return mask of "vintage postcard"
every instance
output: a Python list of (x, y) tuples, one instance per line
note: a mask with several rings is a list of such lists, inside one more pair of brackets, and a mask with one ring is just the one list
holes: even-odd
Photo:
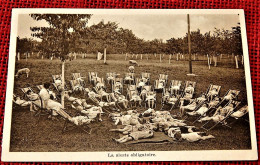
[(12, 14), (10, 49), (8, 69), (8, 76), (2, 147), (2, 161), (15, 162), (28, 162), (47, 161), (51, 162), (84, 161), (179, 161), (202, 160), (208, 161), (217, 160), (258, 160), (252, 90), (244, 13), (244, 10), (176, 10), (172, 9), (164, 10), (110, 9), (13, 9)]

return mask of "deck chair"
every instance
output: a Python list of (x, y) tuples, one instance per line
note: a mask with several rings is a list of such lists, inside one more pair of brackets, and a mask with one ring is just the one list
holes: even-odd
[(78, 128), (84, 132), (89, 133), (87, 134), (91, 134), (92, 129), (87, 125), (90, 123), (79, 123), (77, 126), (73, 121), (73, 117), (70, 116), (66, 111), (62, 110), (56, 112), (65, 120), (62, 130), (62, 133), (64, 133), (68, 131), (71, 131), (73, 129)]
[[(120, 104), (120, 103), (116, 97), (114, 93), (110, 93), (110, 97), (111, 101), (115, 102), (116, 103), (116, 107), (117, 107), (121, 110), (125, 109), (121, 107)], [(127, 108), (128, 108), (128, 107), (127, 106)]]
[[(217, 126), (221, 124), (230, 128), (231, 128), (228, 124), (227, 126), (226, 119), (230, 117), (230, 116), (238, 106), (240, 103), (241, 102), (231, 100), (226, 104), (226, 106), (222, 108), (224, 108), (229, 105), (232, 104), (235, 106), (233, 107), (232, 111), (225, 115), (223, 119), (212, 125), (209, 124), (212, 122), (211, 120), (210, 120), (206, 122), (206, 123), (201, 126), (201, 128), (207, 131), (209, 131), (216, 127)], [(210, 125), (209, 127), (208, 125), (209, 125)], [(207, 129), (207, 125), (208, 127)]]
[(108, 84), (112, 84), (117, 76), (118, 75), (114, 72), (108, 72), (110, 73), (106, 73), (106, 79), (108, 83)]
[(152, 102), (148, 100), (145, 100), (145, 108), (148, 107), (154, 109), (156, 108), (156, 92), (152, 91), (148, 91), (146, 94), (146, 99), (150, 97), (151, 97), (153, 103), (155, 104), (153, 106), (148, 104), (150, 103), (148, 102)]
[(103, 88), (106, 88), (104, 78), (96, 77), (94, 77), (93, 80), (93, 85), (96, 86), (97, 86), (98, 82), (101, 83), (105, 84), (104, 85)]
[(137, 90), (137, 86), (135, 85), (128, 85), (127, 90), (128, 91), (130, 91)]
[[(195, 102), (197, 103), (197, 105), (194, 110), (191, 110), (194, 112), (200, 109), (207, 101), (206, 100), (204, 101), (197, 101), (195, 98), (193, 101), (188, 104), (189, 105)], [(189, 113), (186, 112), (184, 116), (183, 115), (182, 119), (185, 120), (189, 117), (191, 116), (187, 114)], [(202, 116), (205, 114), (201, 115)]]
[[(181, 90), (182, 82), (183, 81), (177, 80), (171, 80), (170, 85), (169, 89), (170, 87), (170, 93), (173, 94), (180, 94), (180, 92), (182, 89)], [(176, 87), (179, 86), (179, 89)]]
[(80, 85), (84, 87), (86, 85), (84, 79), (87, 77), (82, 77), (80, 73), (72, 73), (72, 76), (73, 80), (80, 80), (78, 81), (82, 84)]
[(124, 83), (127, 84), (134, 84), (135, 82), (135, 74), (133, 73), (126, 73), (124, 79)]
[[(161, 109), (162, 111), (165, 106), (166, 105), (170, 106), (170, 111), (178, 105), (180, 95), (179, 97), (179, 95), (171, 94), (171, 89), (169, 88), (164, 88), (162, 94), (161, 105), (162, 103)], [(170, 98), (175, 98), (172, 96), (175, 96), (177, 100), (174, 104), (172, 101), (171, 103)]]
[(146, 79), (147, 80), (146, 84), (149, 85), (150, 83), (150, 78), (151, 74), (149, 73), (143, 72), (142, 74), (141, 72), (141, 77), (142, 79)]
[[(213, 85), (211, 83), (207, 90), (205, 94), (208, 98), (208, 101), (210, 101), (216, 96), (219, 95), (221, 87), (222, 86), (217, 85)], [(217, 94), (214, 96), (211, 96), (211, 98), (209, 98), (209, 92), (213, 90), (214, 89), (216, 89)]]
[[(136, 108), (137, 104), (135, 103), (139, 102), (139, 106), (142, 107), (141, 102), (142, 101), (140, 95), (138, 95), (138, 91), (136, 90), (132, 90), (127, 92), (127, 97), (129, 101), (131, 106), (132, 106), (132, 104), (133, 102)], [(140, 101), (139, 99), (137, 100), (133, 97), (136, 95), (137, 95), (140, 97)], [(133, 99), (135, 100), (132, 100)]]
[(156, 90), (158, 92), (162, 92), (165, 87), (166, 87), (166, 82), (167, 84), (166, 80), (162, 80), (165, 81), (163, 82), (163, 86), (161, 86), (159, 87), (160, 82), (161, 80), (155, 80), (154, 83), (154, 90)]
[[(249, 122), (248, 117), (248, 111), (249, 113), (248, 105), (245, 105), (239, 109), (231, 114), (229, 118), (227, 119), (226, 118), (227, 126), (228, 124), (230, 128), (234, 123), (235, 123), (240, 120), (245, 120), (243, 121)], [(235, 121), (227, 121), (230, 120), (231, 120), (232, 119)]]
[(230, 100), (227, 100), (224, 98), (232, 93), (233, 95), (233, 99), (230, 99), (233, 100), (237, 100), (238, 98), (238, 96), (240, 92), (239, 90), (235, 90), (229, 89), (223, 97), (221, 97), (221, 101), (218, 106), (221, 105), (226, 105)]
[(49, 111), (45, 108), (43, 107), (43, 103), (41, 98), (37, 93), (38, 97), (37, 98), (33, 98), (29, 96), (28, 97), (28, 93), (27, 95), (28, 91), (30, 91), (35, 94), (35, 93), (32, 89), (31, 87), (24, 87), (26, 88), (21, 88), (21, 90), (24, 94), (24, 95), (28, 100), (32, 102), (33, 106), (37, 107), (37, 113), (36, 111), (35, 116), (39, 116), (38, 117), (37, 123), (38, 121), (39, 123), (41, 116), (52, 115), (53, 113), (53, 111), (51, 111), (53, 110)]
[(147, 92), (153, 91), (152, 90), (152, 86), (150, 85), (146, 85), (142, 87), (141, 90), (140, 95), (143, 101), (145, 101), (146, 96)]
[(59, 79), (60, 81), (62, 79), (62, 75), (52, 75), (52, 79), (54, 83), (55, 81), (55, 80)]
[(164, 74), (159, 74), (159, 80), (162, 79), (160, 80), (165, 80), (166, 84), (168, 81), (168, 75)]
[(81, 84), (79, 80), (70, 80), (70, 82), (71, 88), (73, 92), (84, 92), (85, 90), (85, 89)]
[(94, 78), (97, 77), (98, 77), (97, 74), (97, 72), (88, 72), (89, 79), (89, 83), (94, 83)]
[[(55, 80), (58, 80), (56, 79), (61, 80), (62, 78), (61, 77), (63, 76), (60, 75), (52, 75), (53, 84), (52, 82), (52, 84), (58, 93), (61, 93), (62, 92), (61, 87), (61, 85), (57, 85), (55, 82)], [(68, 90), (68, 88), (65, 82), (64, 84), (64, 90)]]
[(113, 83), (112, 84), (112, 92), (114, 92), (117, 84), (118, 84), (118, 83), (122, 85), (120, 86), (119, 87), (119, 92), (122, 93), (123, 93), (123, 78), (115, 78)]
[(107, 100), (105, 101), (110, 102), (110, 97), (109, 93), (107, 93), (108, 95), (103, 95), (99, 92), (100, 90), (101, 89), (105, 91), (106, 93), (106, 90), (102, 88), (96, 87), (97, 86), (93, 87), (93, 89), (96, 93), (100, 95), (101, 97), (100, 96), (101, 101), (103, 101), (103, 97), (105, 96)]
[(182, 91), (181, 96), (181, 98), (185, 98), (185, 92), (189, 85), (190, 85), (194, 88), (194, 92), (193, 90), (191, 93), (188, 93), (192, 96), (190, 97), (193, 98), (195, 92), (196, 82), (190, 81), (186, 81), (184, 88)]

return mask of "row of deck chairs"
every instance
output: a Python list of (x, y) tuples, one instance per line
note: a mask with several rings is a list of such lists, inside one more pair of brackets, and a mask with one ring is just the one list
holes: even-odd
[[(200, 121), (202, 118), (206, 116), (213, 117), (215, 112), (219, 109), (228, 107), (229, 106), (232, 104), (232, 110), (228, 113), (220, 120), (215, 123), (210, 120), (204, 123), (201, 127), (201, 128), (207, 130), (205, 131), (209, 131), (218, 125), (222, 124), (223, 125), (230, 127), (226, 122), (227, 119), (230, 118), (235, 111), (237, 109), (241, 102), (237, 101), (238, 100), (238, 96), (240, 92), (241, 91), (235, 90), (231, 90), (231, 89), (226, 92), (226, 94), (222, 97), (215, 96), (218, 97), (220, 99), (219, 103), (213, 106), (207, 107), (206, 111), (200, 111), (203, 113), (197, 114), (196, 114), (194, 122), (193, 120), (193, 124), (196, 122)], [(206, 98), (205, 100), (201, 100), (197, 98), (196, 98), (187, 105), (189, 105), (193, 104), (195, 101), (197, 104), (197, 105), (193, 111), (193, 112), (197, 111), (206, 104), (207, 104), (215, 98), (211, 99)], [(242, 117), (248, 113), (247, 105), (244, 106), (240, 108), (242, 109), (244, 114), (241, 114)], [(207, 96), (207, 95), (212, 88), (214, 86), (215, 88), (218, 86), (211, 85), (210, 86), (204, 95)], [(227, 97), (231, 95), (232, 93), (233, 97), (230, 99), (224, 99)], [(190, 116), (186, 115), (184, 118), (185, 119), (186, 119)], [(216, 88), (220, 90), (220, 87)], [(246, 111), (243, 110), (246, 108)]]

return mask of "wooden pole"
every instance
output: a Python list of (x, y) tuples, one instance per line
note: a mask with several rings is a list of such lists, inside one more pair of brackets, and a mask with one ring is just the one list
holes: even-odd
[(190, 30), (190, 19), (189, 14), (187, 14), (188, 28), (188, 42), (189, 56), (189, 73), (192, 74), (192, 66), (191, 51), (191, 45)]
[(209, 55), (207, 55), (208, 63), (209, 71), (210, 69), (210, 60)]
[(104, 49), (104, 64), (106, 64), (106, 46)]
[(169, 56), (169, 65), (171, 62), (171, 53)]
[(141, 61), (142, 59), (142, 53), (141, 55)]
[(235, 59), (236, 65), (236, 69), (238, 69), (239, 68), (238, 63), (238, 59), (236, 54)]
[(178, 62), (179, 58), (178, 60), (179, 56), (179, 53), (177, 53), (176, 59)]
[(217, 64), (217, 56), (213, 56), (214, 61), (214, 65), (216, 68)]
[(162, 62), (162, 57), (160, 53), (160, 62)]

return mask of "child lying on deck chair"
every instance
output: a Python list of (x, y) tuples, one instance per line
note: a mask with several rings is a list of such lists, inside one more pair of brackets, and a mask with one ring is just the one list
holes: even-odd
[(209, 102), (209, 108), (214, 107), (220, 102), (220, 98), (219, 97), (215, 97), (214, 99)]
[(165, 86), (165, 82), (166, 84), (165, 80), (161, 79), (160, 78), (158, 84), (157, 88), (159, 89), (163, 89)]
[(186, 100), (188, 100), (192, 99), (194, 91), (194, 86), (193, 88), (192, 84), (188, 84), (190, 85), (186, 88), (185, 87), (184, 94), (183, 98)]
[(146, 100), (145, 101), (147, 102), (148, 106), (148, 108), (154, 108), (156, 99), (156, 93), (152, 92), (148, 92), (146, 96)]
[(31, 101), (22, 100), (19, 96), (15, 97), (14, 96), (14, 100), (15, 104), (16, 104), (23, 107), (30, 106), (30, 111), (35, 111), (33, 109), (33, 105)]
[(218, 95), (218, 91), (217, 88), (213, 87), (215, 88), (213, 88), (208, 92), (207, 96), (209, 100), (211, 100)]
[(143, 139), (153, 137), (154, 134), (153, 131), (149, 130), (151, 131), (147, 130), (149, 131), (141, 131), (131, 132), (130, 134), (126, 135), (119, 139), (115, 139), (113, 138), (114, 141), (120, 143), (124, 143), (128, 141), (136, 140), (136, 141), (140, 139)]
[(116, 100), (115, 101), (115, 102), (122, 103), (125, 109), (127, 109), (129, 101), (126, 99), (124, 95), (121, 95), (121, 93), (116, 91), (115, 90), (114, 95)]
[(193, 111), (197, 106), (199, 104), (195, 101), (192, 102), (192, 103), (185, 106), (181, 106), (180, 109), (181, 116), (183, 116), (185, 112), (185, 110)]
[(231, 104), (227, 105), (227, 106), (223, 108), (220, 106), (216, 111), (213, 116), (210, 117), (208, 116), (205, 117), (200, 119), (201, 120), (197, 120), (200, 122), (204, 121), (213, 120), (214, 122), (218, 122), (223, 120), (227, 116), (231, 113), (232, 113), (233, 109), (234, 109), (234, 105), (232, 104)]
[(197, 111), (188, 112), (186, 113), (192, 116), (199, 115), (203, 115), (204, 117), (206, 113), (209, 109), (207, 104), (206, 103), (202, 105)]
[(141, 107), (141, 103), (142, 99), (141, 98), (135, 90), (133, 93), (132, 91), (132, 98), (131, 96), (130, 101), (138, 102)]
[(93, 106), (89, 108), (86, 108), (84, 107), (80, 104), (76, 102), (74, 102), (73, 106), (72, 104), (72, 108), (73, 108), (83, 114), (87, 115), (89, 119), (95, 119), (98, 115), (99, 117), (99, 121), (102, 121), (101, 116), (103, 112), (101, 107)]
[(247, 113), (248, 113), (248, 106), (246, 106), (248, 105), (244, 106), (235, 112), (231, 114), (231, 117), (237, 118), (236, 119), (241, 117)]

